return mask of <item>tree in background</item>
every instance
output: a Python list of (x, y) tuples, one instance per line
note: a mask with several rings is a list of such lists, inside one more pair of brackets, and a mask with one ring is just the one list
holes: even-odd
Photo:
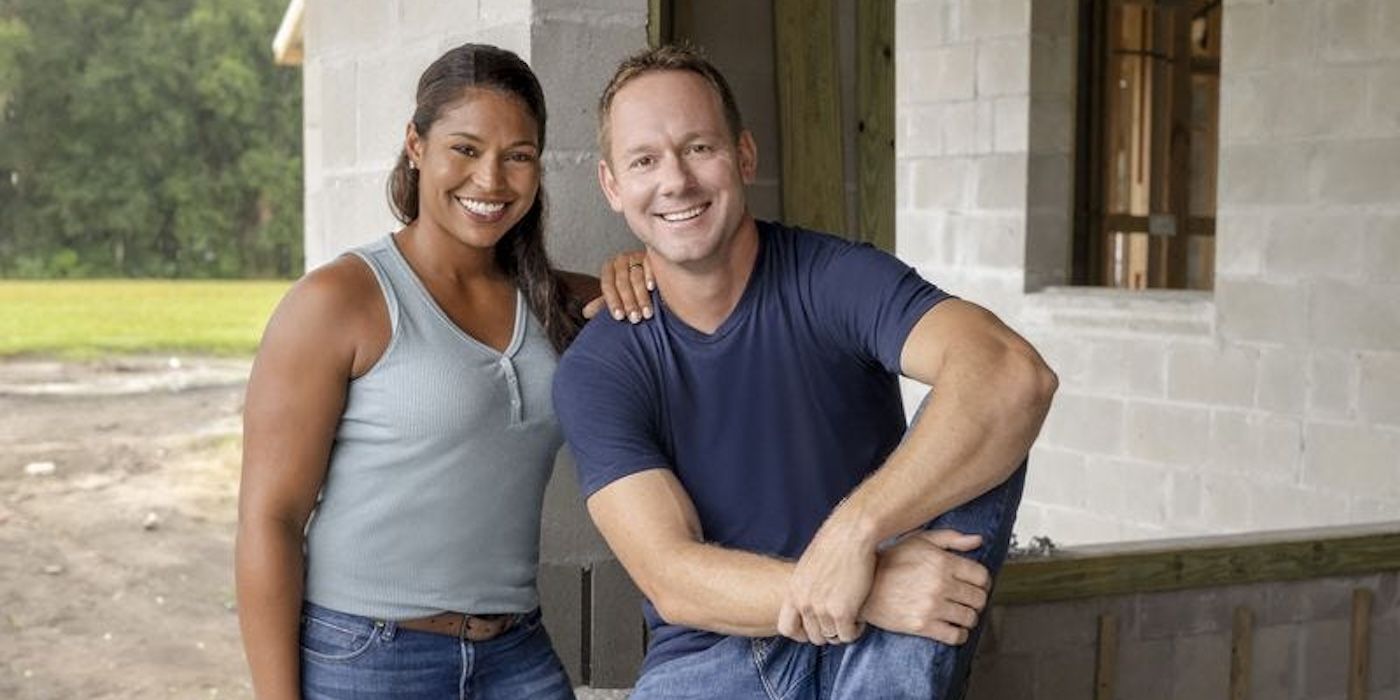
[(274, 66), (269, 45), (286, 2), (277, 0), (0, 0), (0, 276), (285, 277), (301, 272), (301, 72)]

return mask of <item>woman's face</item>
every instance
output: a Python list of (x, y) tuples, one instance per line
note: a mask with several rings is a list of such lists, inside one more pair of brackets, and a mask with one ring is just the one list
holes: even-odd
[(409, 156), (419, 167), (419, 226), (426, 224), (443, 231), (464, 244), (478, 248), (491, 248), (528, 212), (538, 193), (540, 177), (540, 148), (537, 122), (520, 99), (493, 89), (468, 88), (458, 100), (446, 106), (423, 138), (410, 123), (406, 140)]

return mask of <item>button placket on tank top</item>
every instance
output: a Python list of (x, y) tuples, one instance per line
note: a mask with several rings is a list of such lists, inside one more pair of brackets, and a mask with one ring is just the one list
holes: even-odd
[(523, 423), (523, 397), (521, 392), (519, 379), (514, 365), (509, 356), (501, 356), (499, 363), (505, 374), (508, 389), (510, 396), (511, 415), (510, 426), (517, 426)]

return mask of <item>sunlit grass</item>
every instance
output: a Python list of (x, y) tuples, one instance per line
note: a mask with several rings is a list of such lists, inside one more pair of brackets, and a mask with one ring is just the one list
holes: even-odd
[(126, 280), (28, 281), (0, 280), (0, 356), (27, 354), (50, 355), (67, 358), (87, 358), (109, 354), (134, 354), (166, 351), (223, 355), (252, 355), (268, 318), (290, 281), (200, 281)]

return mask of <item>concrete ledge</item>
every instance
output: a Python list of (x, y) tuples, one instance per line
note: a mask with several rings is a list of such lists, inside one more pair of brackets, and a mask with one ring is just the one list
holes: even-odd
[(1064, 549), (1047, 558), (1008, 561), (1000, 577), (994, 599), (997, 604), (1034, 603), (1148, 592), (1368, 574), (1400, 570), (1400, 521), (1374, 524), (1131, 543)]
[(1216, 313), (1212, 292), (1184, 290), (1127, 290), (1093, 287), (1051, 287), (1024, 296), (1023, 321), (1029, 325), (1049, 327), (1059, 330), (1121, 334), (1169, 336), (1208, 336), (1213, 335)]

